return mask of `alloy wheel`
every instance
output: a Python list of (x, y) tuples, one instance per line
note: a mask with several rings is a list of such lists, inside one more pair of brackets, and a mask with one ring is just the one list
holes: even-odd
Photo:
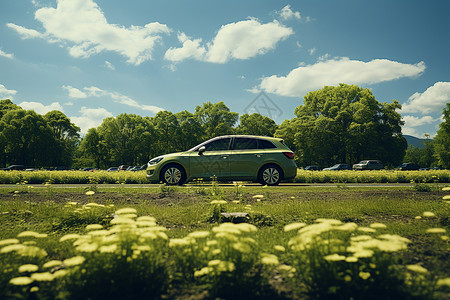
[(182, 173), (181, 172), (178, 168), (174, 167), (171, 167), (166, 170), (164, 174), (164, 178), (167, 183), (171, 185), (175, 185), (179, 183), (182, 177)]
[(262, 178), (265, 183), (269, 185), (272, 185), (277, 183), (280, 179), (280, 173), (277, 169), (273, 167), (269, 167), (263, 171)]

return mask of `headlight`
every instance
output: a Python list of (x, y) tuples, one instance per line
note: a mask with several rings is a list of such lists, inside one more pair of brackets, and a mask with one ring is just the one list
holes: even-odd
[(148, 163), (149, 166), (158, 164), (164, 157), (158, 157), (151, 159)]

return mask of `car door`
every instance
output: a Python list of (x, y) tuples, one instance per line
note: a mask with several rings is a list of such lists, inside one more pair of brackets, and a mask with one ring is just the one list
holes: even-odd
[(231, 177), (239, 179), (253, 179), (256, 175), (265, 158), (263, 149), (259, 149), (258, 139), (242, 137), (235, 137), (233, 143), (231, 155), (231, 160), (230, 173)]
[(219, 179), (227, 177), (230, 175), (230, 156), (231, 152), (229, 149), (231, 142), (231, 137), (216, 139), (204, 145), (206, 149), (201, 155), (198, 151), (193, 151), (190, 155), (190, 177), (195, 178), (210, 178), (215, 176)]

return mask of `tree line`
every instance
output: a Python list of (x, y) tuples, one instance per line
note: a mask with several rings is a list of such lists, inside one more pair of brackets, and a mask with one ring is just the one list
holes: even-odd
[[(195, 107), (193, 114), (187, 110), (176, 113), (162, 111), (151, 117), (123, 113), (115, 117), (105, 118), (99, 127), (89, 129), (84, 137), (80, 137), (80, 128), (71, 122), (69, 118), (59, 111), (52, 111), (42, 115), (21, 108), (8, 99), (0, 101), (0, 165), (22, 164), (31, 167), (71, 166), (76, 168), (85, 167), (106, 168), (123, 164), (132, 165), (143, 165), (152, 157), (173, 152), (184, 151), (212, 137), (229, 134), (244, 134), (281, 137), (295, 153), (297, 163), (301, 166), (315, 164), (327, 166), (337, 163), (347, 163), (351, 164), (363, 159), (379, 159), (389, 166), (395, 166), (417, 149), (407, 149), (407, 143), (401, 132), (402, 123), (400, 114), (395, 111), (401, 107), (397, 100), (390, 103), (381, 103), (376, 100), (370, 90), (353, 85), (342, 84), (336, 87), (328, 87), (308, 93), (304, 98), (304, 104), (295, 108), (295, 117), (278, 125), (270, 118), (257, 113), (240, 115), (232, 111), (222, 102), (213, 103), (207, 102)], [(433, 159), (426, 163), (450, 167), (449, 148), (450, 104), (444, 111), (444, 120), (434, 141), (426, 147)]]

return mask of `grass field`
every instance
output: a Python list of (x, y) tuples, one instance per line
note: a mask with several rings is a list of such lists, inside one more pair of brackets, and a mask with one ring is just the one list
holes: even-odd
[[(215, 183), (170, 187), (162, 185), (150, 188), (109, 188), (93, 182), (82, 188), (59, 188), (52, 184), (35, 188), (28, 184), (0, 188), (0, 262), (3, 272), (0, 276), (0, 298), (55, 299), (155, 298), (180, 299), (263, 299), (389, 299), (448, 299), (450, 289), (450, 268), (448, 236), (449, 222), (448, 184), (433, 183), (400, 187), (350, 187), (342, 182), (326, 186), (292, 186), (266, 187), (241, 185), (220, 186)], [(221, 212), (248, 212), (247, 222), (243, 224), (223, 223)]]

